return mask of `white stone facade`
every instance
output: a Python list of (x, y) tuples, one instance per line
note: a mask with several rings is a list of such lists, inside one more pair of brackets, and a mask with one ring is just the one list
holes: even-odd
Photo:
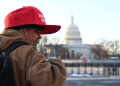
[[(74, 43), (70, 44), (64, 44), (64, 47), (67, 47), (69, 50), (70, 57), (73, 49), (74, 51), (75, 59), (77, 55), (77, 54), (81, 54), (86, 56), (88, 58), (91, 51), (90, 52), (89, 46), (83, 45), (85, 44), (77, 43)], [(79, 58), (80, 58), (80, 57), (79, 56)]]
[(69, 51), (70, 57), (71, 55), (72, 49), (74, 51), (74, 55), (75, 57), (73, 58), (77, 58), (76, 57), (78, 53), (87, 56), (85, 57), (89, 57), (90, 52), (91, 52), (89, 48), (90, 47), (84, 44), (82, 44), (82, 39), (81, 34), (78, 27), (73, 23), (73, 17), (71, 17), (71, 21), (70, 25), (68, 25), (65, 31), (64, 36), (62, 42), (63, 45), (64, 43), (64, 47), (67, 47)]

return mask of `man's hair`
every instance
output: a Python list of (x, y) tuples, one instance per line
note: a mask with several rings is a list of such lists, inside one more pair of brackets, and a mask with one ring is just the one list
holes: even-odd
[(42, 30), (46, 27), (43, 26), (40, 26), (32, 24), (28, 24), (30, 25), (24, 25), (13, 27), (8, 28), (6, 29), (11, 29), (20, 30), (22, 28), (27, 28), (25, 29), (30, 28), (34, 28)]

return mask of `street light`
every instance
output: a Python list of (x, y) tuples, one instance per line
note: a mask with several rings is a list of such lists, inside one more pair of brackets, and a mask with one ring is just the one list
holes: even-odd
[(50, 48), (47, 48), (47, 51), (48, 57), (49, 59), (50, 52)]
[(67, 59), (67, 52), (66, 54), (66, 61)]

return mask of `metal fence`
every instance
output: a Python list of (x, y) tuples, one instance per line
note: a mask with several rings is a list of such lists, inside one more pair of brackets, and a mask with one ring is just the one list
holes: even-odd
[[(101, 63), (93, 62), (71, 62), (73, 63), (64, 62), (64, 63), (66, 67), (67, 73), (72, 74), (75, 72), (78, 74), (88, 74), (92, 75), (97, 74), (97, 75), (102, 74), (104, 75), (107, 70), (107, 74), (110, 75), (120, 75), (120, 62), (106, 62), (108, 63), (104, 62), (99, 62)], [(96, 73), (93, 72), (97, 71), (96, 72)]]

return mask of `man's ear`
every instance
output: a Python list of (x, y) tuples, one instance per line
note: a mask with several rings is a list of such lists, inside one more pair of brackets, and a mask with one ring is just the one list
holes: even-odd
[(23, 35), (25, 35), (25, 30), (26, 29), (22, 28), (20, 30)]

